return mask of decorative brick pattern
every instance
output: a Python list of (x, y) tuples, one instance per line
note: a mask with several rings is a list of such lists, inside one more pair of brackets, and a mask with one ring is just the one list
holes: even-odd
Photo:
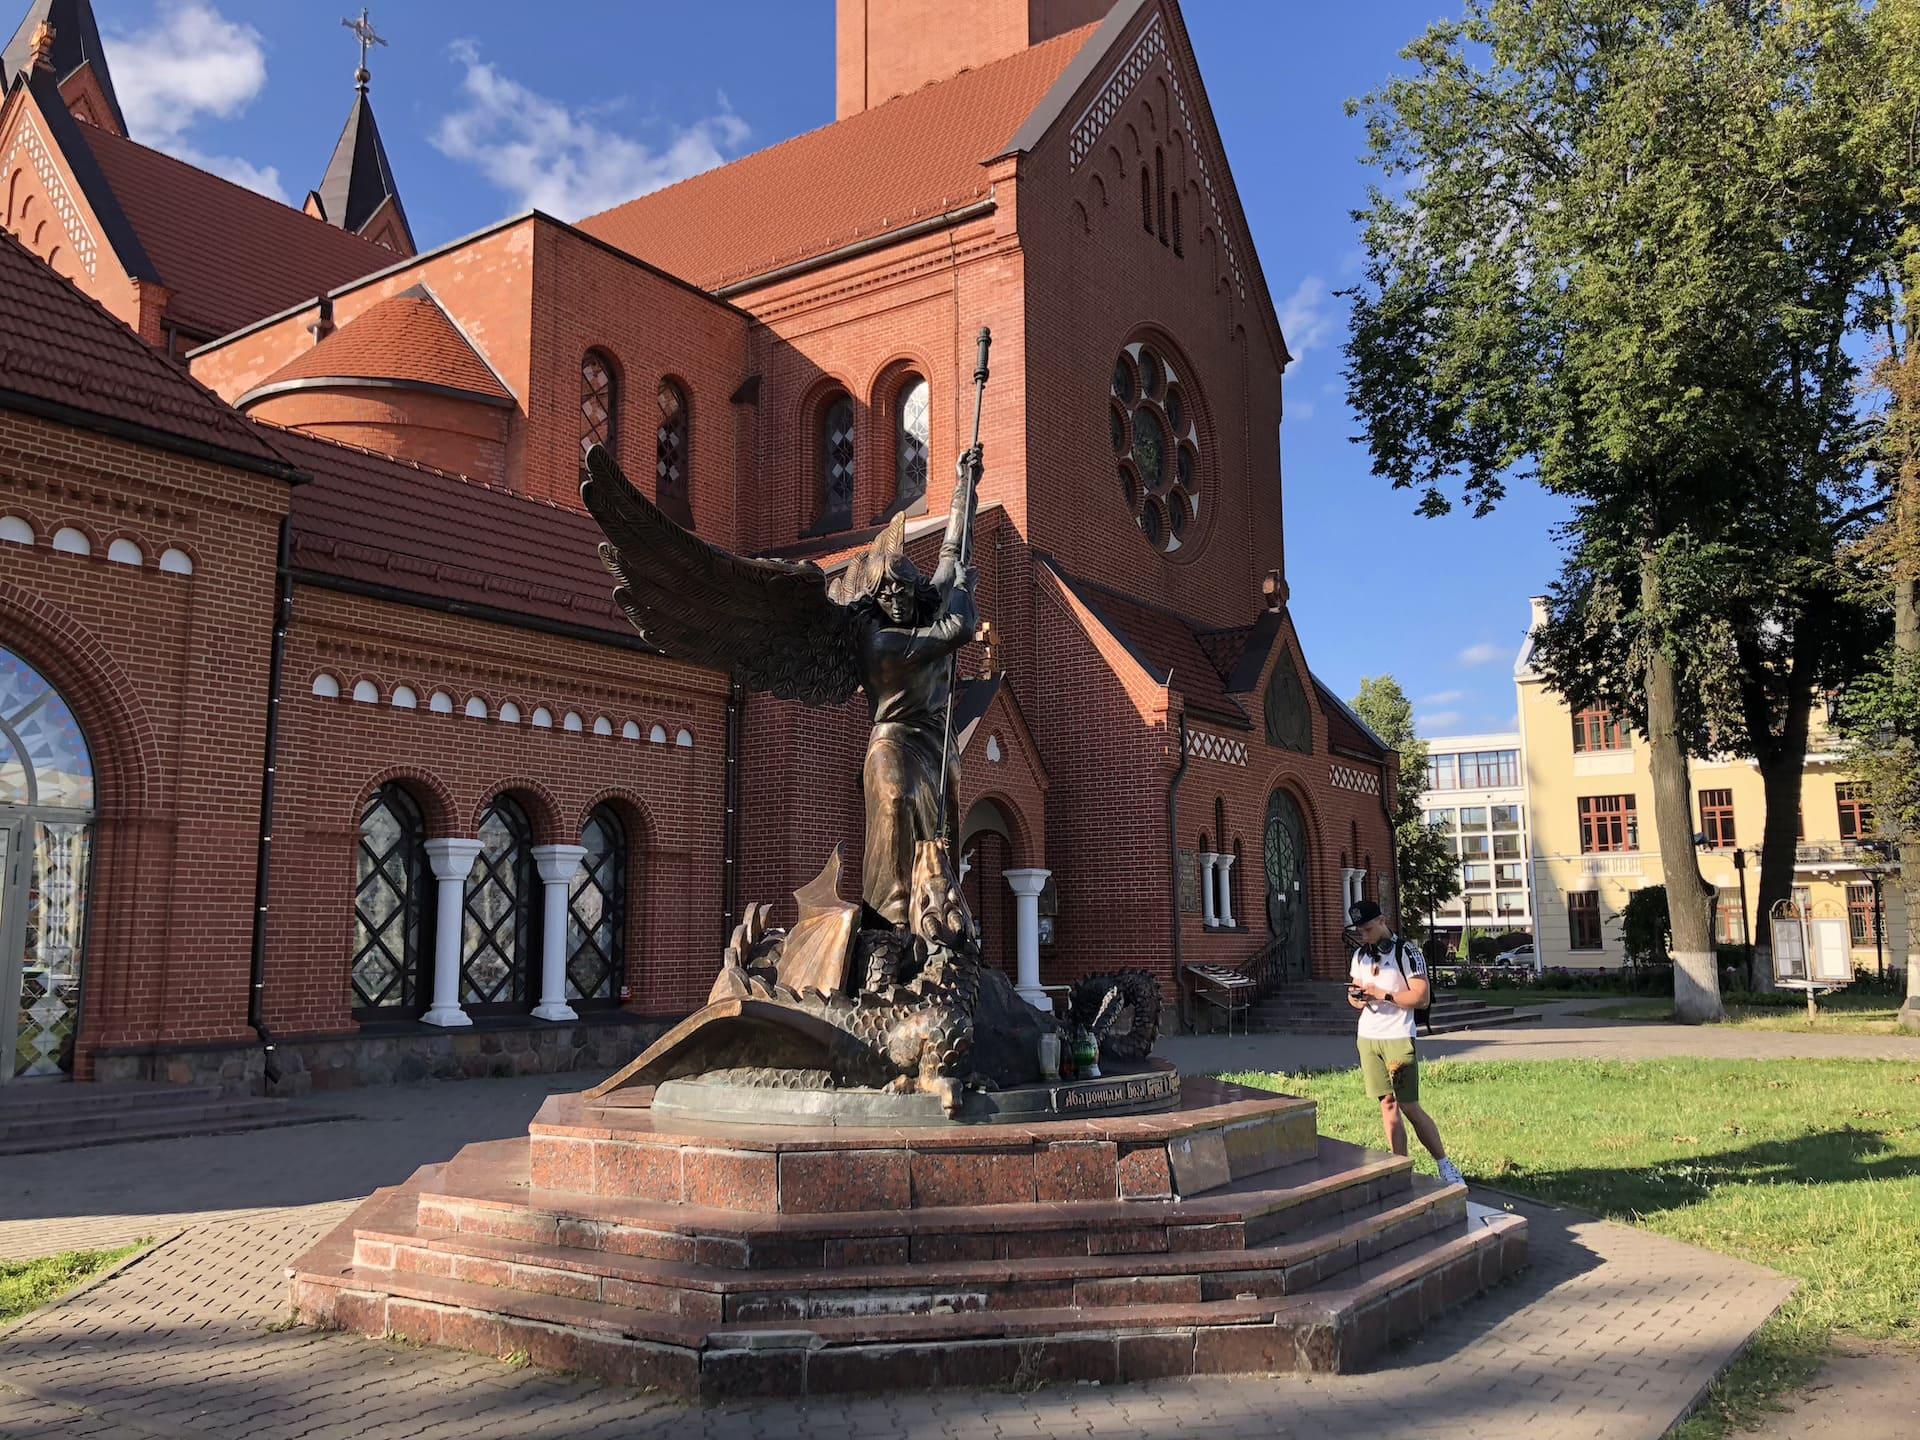
[(1246, 742), (1190, 728), (1187, 733), (1189, 754), (1199, 758), (1244, 768), (1248, 763), (1248, 748)]
[(1071, 129), (1067, 149), (1068, 168), (1070, 173), (1079, 167), (1155, 61), (1167, 53), (1162, 17), (1156, 14), (1141, 33)]
[(89, 278), (97, 271), (98, 246), (68, 188), (62, 168), (54, 162), (49, 144), (29, 114), (22, 113), (14, 144), (0, 160), (0, 176), (11, 174), (18, 156), (24, 155), (31, 164), (42, 189), (65, 231), (67, 242)]
[(1334, 787), (1368, 795), (1378, 795), (1380, 791), (1380, 781), (1377, 773), (1335, 763), (1329, 768), (1329, 781)]

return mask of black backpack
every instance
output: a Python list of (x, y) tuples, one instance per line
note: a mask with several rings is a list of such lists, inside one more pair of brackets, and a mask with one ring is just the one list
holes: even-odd
[[(1416, 1022), (1416, 1028), (1419, 1033), (1431, 1034), (1431, 1017), (1432, 983), (1430, 978), (1427, 1003), (1415, 1008), (1413, 1012)], [(1411, 975), (1403, 963), (1403, 953), (1407, 942), (1397, 935), (1393, 937), (1394, 949), (1393, 956), (1395, 967), (1410, 987)]]

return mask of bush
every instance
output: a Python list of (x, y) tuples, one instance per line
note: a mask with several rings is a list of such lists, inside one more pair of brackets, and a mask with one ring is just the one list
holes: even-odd
[(1481, 987), (1481, 981), (1477, 971), (1469, 967), (1460, 967), (1455, 973), (1453, 981), (1453, 988), (1465, 991), (1478, 991)]

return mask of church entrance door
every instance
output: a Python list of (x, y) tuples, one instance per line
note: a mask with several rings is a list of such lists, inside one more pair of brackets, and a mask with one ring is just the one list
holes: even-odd
[(1303, 981), (1307, 978), (1311, 946), (1307, 830), (1297, 805), (1288, 793), (1276, 789), (1268, 799), (1264, 838), (1264, 861), (1269, 931), (1279, 944), (1276, 971), (1284, 982)]
[(0, 647), (0, 1082), (65, 1078), (71, 1075), (79, 1008), (94, 811), (93, 773), (88, 748), (69, 707), (43, 677), (10, 651)]

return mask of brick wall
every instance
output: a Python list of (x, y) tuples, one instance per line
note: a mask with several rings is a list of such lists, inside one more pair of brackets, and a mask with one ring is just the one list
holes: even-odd
[[(245, 1018), (277, 537), (288, 499), (283, 482), (9, 412), (0, 412), (0, 511), (31, 523), (39, 543), (0, 546), (0, 641), (41, 672), (67, 699), (88, 741), (96, 773), (97, 808), (78, 1068), (85, 1076), (99, 1047), (238, 1040), (248, 1035)], [(92, 545), (89, 557), (55, 552), (49, 542), (62, 526), (81, 530)], [(138, 567), (105, 558), (114, 539), (137, 543), (145, 559)], [(191, 557), (192, 575), (164, 573), (157, 563), (169, 547)]]

